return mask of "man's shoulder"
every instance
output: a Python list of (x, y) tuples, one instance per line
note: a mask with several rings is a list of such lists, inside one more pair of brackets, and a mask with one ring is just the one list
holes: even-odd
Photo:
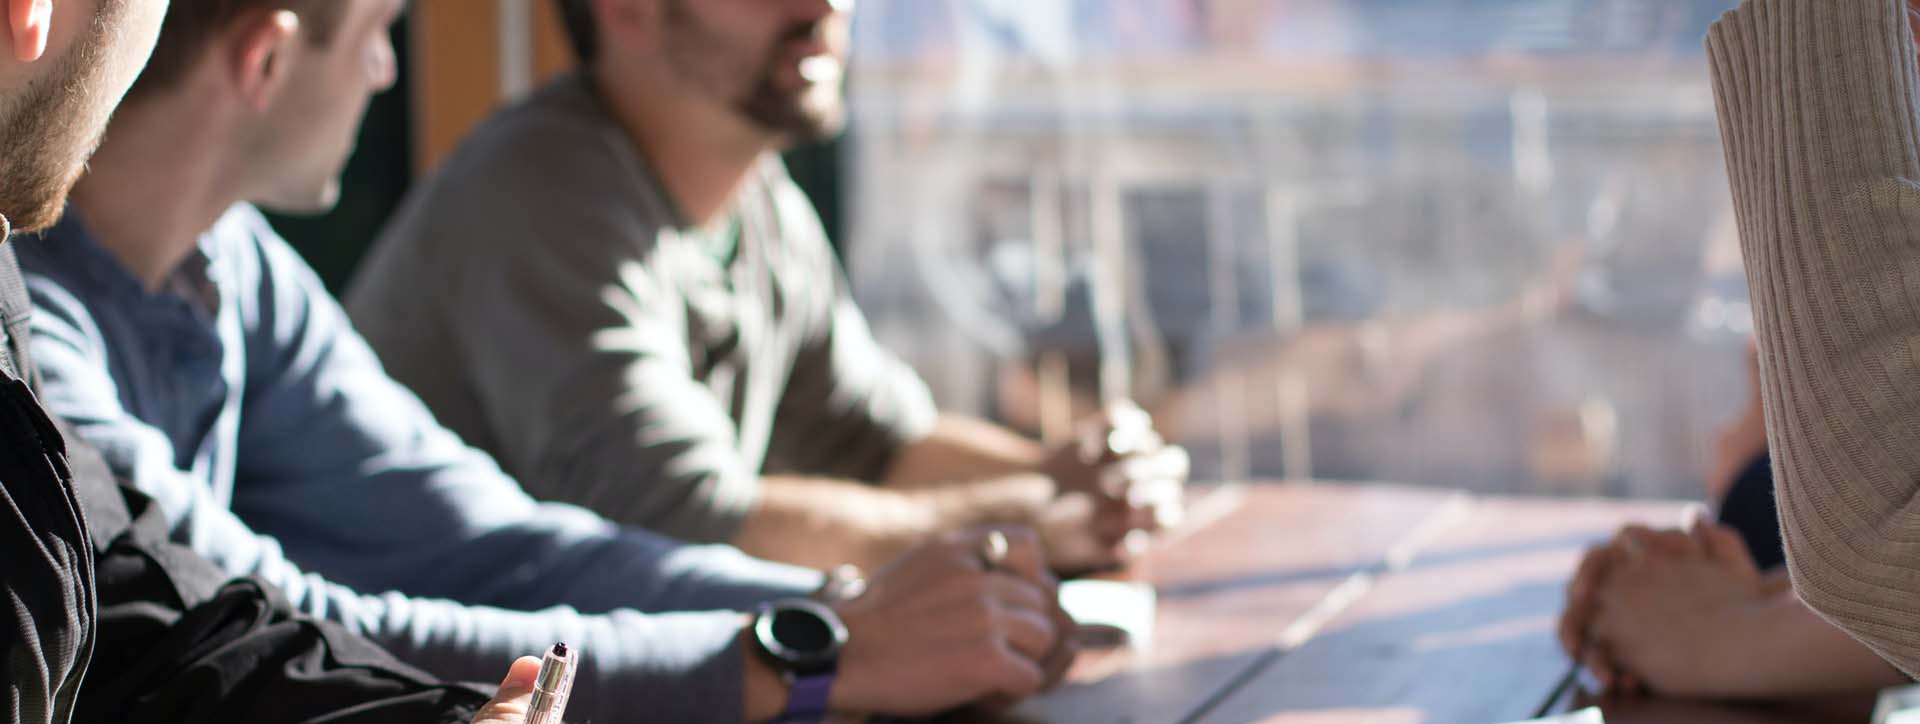
[(614, 122), (577, 74), (560, 77), (530, 97), (489, 117), (456, 147), (429, 185), (468, 189), (503, 187), (538, 192), (556, 180), (628, 173), (632, 152), (619, 146), (623, 138)]
[(469, 135), (438, 168), (412, 192), (375, 247), (421, 247), (444, 260), (472, 264), (480, 257), (518, 258), (530, 253), (546, 253), (562, 241), (630, 243), (636, 230), (667, 225), (671, 220), (637, 199), (648, 198), (649, 182), (629, 141), (576, 76), (566, 76), (525, 101), (493, 115)]
[(258, 321), (263, 311), (309, 305), (316, 299), (332, 299), (310, 263), (273, 226), (263, 213), (251, 204), (241, 203), (231, 208), (201, 237), (201, 250), (213, 268), (209, 275), (225, 281), (220, 296), (241, 306), (242, 317), (250, 325)]

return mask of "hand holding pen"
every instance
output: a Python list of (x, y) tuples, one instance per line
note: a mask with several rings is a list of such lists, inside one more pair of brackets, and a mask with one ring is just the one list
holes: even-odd
[(573, 680), (578, 655), (563, 644), (556, 644), (543, 659), (524, 657), (514, 662), (496, 694), (478, 713), (473, 724), (561, 724)]

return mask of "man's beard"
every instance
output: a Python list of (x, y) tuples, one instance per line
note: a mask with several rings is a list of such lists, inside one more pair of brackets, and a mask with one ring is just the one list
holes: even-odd
[[(778, 49), (815, 36), (819, 28), (808, 25), (790, 28), (777, 39), (760, 65), (750, 90), (744, 96), (728, 99), (735, 111), (757, 128), (790, 144), (815, 142), (836, 136), (843, 127), (845, 113), (838, 86), (830, 88), (812, 85), (796, 93), (783, 92), (776, 84)], [(703, 25), (686, 7), (687, 0), (676, 0), (667, 4), (667, 22), (672, 29), (669, 34), (677, 43), (668, 50), (673, 57), (672, 63), (688, 82), (710, 88), (727, 87), (725, 74), (738, 71), (722, 62), (728, 38)]]
[(54, 225), (62, 214), (68, 195), (84, 170), (84, 163), (99, 143), (114, 99), (102, 97), (108, 66), (108, 51), (119, 38), (119, 18), (125, 11), (126, 0), (103, 0), (92, 23), (63, 57), (50, 60), (56, 64), (45, 77), (36, 80), (0, 110), (0, 213), (15, 231), (38, 231)]
[(778, 91), (773, 80), (773, 69), (768, 68), (752, 93), (737, 105), (737, 109), (754, 124), (792, 144), (802, 144), (824, 141), (838, 134), (844, 126), (844, 106), (839, 102), (838, 90), (811, 88), (795, 96)]

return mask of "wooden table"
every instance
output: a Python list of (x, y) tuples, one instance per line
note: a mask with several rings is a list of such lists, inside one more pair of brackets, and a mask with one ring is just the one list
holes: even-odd
[[(1563, 602), (1563, 586), (1583, 549), (1629, 522), (1677, 525), (1682, 507), (1676, 503), (1488, 498), (1423, 488), (1305, 483), (1264, 483), (1223, 487), (1195, 500), (1189, 527), (1166, 539), (1128, 576), (1154, 584), (1160, 595), (1155, 640), (1143, 649), (1097, 652), (1083, 656), (1066, 685), (994, 721), (1099, 723), (1316, 724), (1323, 722), (1491, 723), (1525, 719), (1583, 704), (1566, 684), (1571, 666), (1554, 641), (1553, 628)], [(1856, 700), (1786, 709), (1665, 702), (1606, 703), (1607, 722), (1863, 722), (1866, 704)]]

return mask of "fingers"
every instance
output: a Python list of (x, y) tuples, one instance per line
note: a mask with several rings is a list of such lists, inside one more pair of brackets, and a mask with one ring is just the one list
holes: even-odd
[(988, 545), (988, 539), (996, 532), (1007, 542), (1005, 555), (993, 568), (1042, 587), (1052, 588), (1057, 582), (1047, 565), (1045, 548), (1038, 534), (1030, 528), (1010, 526), (981, 529), (970, 534), (974, 551), (980, 551)]
[(1047, 682), (1047, 676), (1040, 664), (1005, 644), (996, 643), (991, 649), (991, 653), (986, 660), (991, 670), (986, 673), (987, 685), (1000, 695), (1016, 698), (1025, 698), (1041, 691)]
[(1620, 677), (1616, 671), (1610, 651), (1603, 642), (1596, 642), (1589, 645), (1579, 663), (1595, 680), (1599, 686), (1599, 693), (1605, 693), (1613, 690)]
[(994, 608), (992, 625), (998, 628), (999, 634), (1012, 649), (1036, 664), (1046, 661), (1053, 652), (1059, 639), (1065, 632), (1059, 630), (1044, 610), (1017, 606), (1000, 606)]
[(495, 696), (476, 715), (475, 724), (518, 724), (524, 720), (535, 686), (541, 660), (533, 657), (523, 657), (513, 662), (506, 677), (502, 682)]
[(1073, 635), (1062, 635), (1054, 650), (1042, 663), (1044, 678), (1042, 689), (1052, 689), (1065, 679), (1078, 655), (1079, 647)]
[(1045, 686), (1050, 689), (1064, 679), (1079, 651), (1078, 638), (1075, 634), (1079, 624), (1059, 605), (1057, 599), (1049, 617), (1057, 633), (1055, 647), (1043, 664), (1047, 679)]
[(1122, 400), (1108, 404), (1100, 414), (1082, 421), (1078, 427), (1077, 442), (1077, 456), (1082, 464), (1097, 465), (1129, 456), (1162, 448), (1165, 443), (1164, 439), (1155, 429), (1151, 415), (1132, 401)]
[(1705, 551), (1708, 557), (1715, 562), (1748, 577), (1758, 578), (1759, 571), (1744, 540), (1732, 528), (1709, 523), (1697, 525), (1693, 532), (1694, 537)]
[(1100, 467), (1098, 488), (1103, 495), (1139, 506), (1149, 505), (1180, 491), (1190, 476), (1191, 460), (1185, 449), (1177, 446), (1163, 446), (1130, 453), (1115, 458)]
[(1105, 447), (1108, 454), (1122, 457), (1158, 448), (1164, 445), (1164, 441), (1156, 431), (1150, 414), (1129, 399), (1108, 403), (1103, 414), (1106, 431)]
[(1102, 546), (1108, 548), (1116, 561), (1125, 560), (1134, 551), (1122, 545), (1129, 534), (1135, 531), (1153, 532), (1176, 526), (1183, 522), (1185, 485), (1190, 471), (1190, 459), (1184, 448), (1164, 447), (1149, 452), (1124, 457), (1100, 469), (1093, 533)]
[(1623, 561), (1628, 564), (1637, 564), (1650, 554), (1667, 555), (1703, 555), (1704, 551), (1693, 537), (1681, 530), (1655, 530), (1643, 525), (1631, 525), (1623, 528), (1616, 538), (1615, 544), (1621, 549)]
[(1566, 607), (1560, 620), (1559, 634), (1563, 650), (1571, 657), (1579, 657), (1586, 642), (1586, 631), (1591, 622), (1597, 603), (1597, 588), (1617, 554), (1616, 549), (1602, 544), (1589, 548), (1568, 585)]
[(1008, 573), (994, 573), (985, 577), (983, 594), (990, 600), (1003, 606), (1036, 612), (1043, 616), (1057, 604), (1057, 588), (1052, 585), (1040, 585)]

